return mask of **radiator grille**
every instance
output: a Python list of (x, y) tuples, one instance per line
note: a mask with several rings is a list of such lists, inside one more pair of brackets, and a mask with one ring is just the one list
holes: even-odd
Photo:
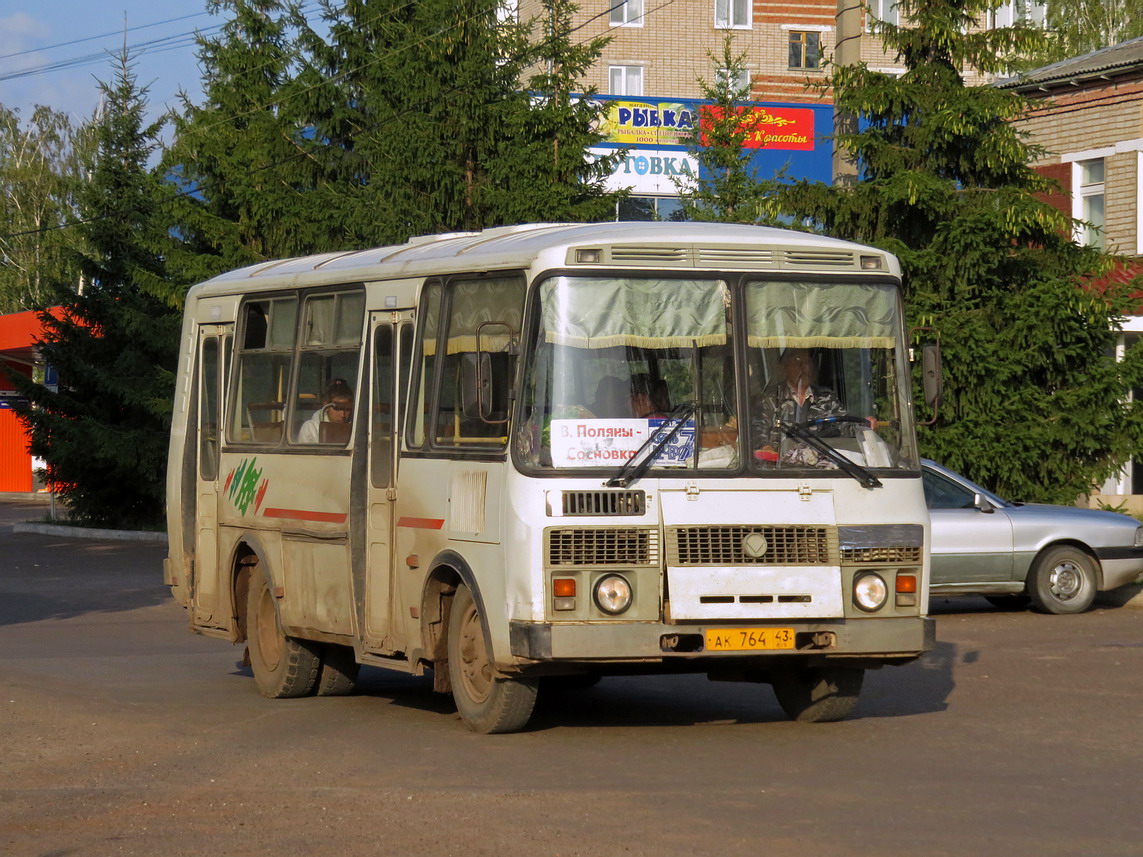
[(841, 558), (843, 563), (889, 563), (920, 564), (922, 560), (922, 549), (918, 547), (869, 547), (865, 548), (841, 548)]
[(553, 567), (610, 566), (631, 566), (656, 565), (659, 561), (659, 545), (658, 530), (654, 528), (551, 528), (546, 531), (548, 565)]
[(562, 495), (562, 511), (564, 516), (642, 516), (646, 508), (645, 492), (640, 490), (619, 492), (585, 491), (565, 491)]
[[(675, 566), (722, 565), (836, 565), (837, 549), (836, 531), (829, 527), (801, 526), (761, 526), (728, 525), (674, 528), (670, 531), (668, 562)], [(756, 551), (761, 543), (755, 536), (760, 535), (765, 539), (763, 552), (753, 557), (744, 547), (744, 540), (753, 535), (752, 544)]]

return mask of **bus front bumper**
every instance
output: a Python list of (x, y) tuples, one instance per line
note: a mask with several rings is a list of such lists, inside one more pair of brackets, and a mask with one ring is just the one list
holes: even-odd
[[(906, 662), (935, 647), (935, 621), (930, 617), (895, 617), (875, 620), (857, 619), (788, 623), (783, 627), (793, 627), (797, 641), (794, 649), (748, 649), (711, 651), (706, 648), (707, 631), (726, 630), (748, 627), (739, 622), (696, 625), (670, 625), (659, 623), (587, 622), (581, 623), (557, 623), (509, 622), (512, 658), (536, 662), (645, 662), (684, 659), (773, 656), (807, 656), (826, 659), (858, 658), (886, 662)], [(770, 626), (750, 625), (755, 630)]]

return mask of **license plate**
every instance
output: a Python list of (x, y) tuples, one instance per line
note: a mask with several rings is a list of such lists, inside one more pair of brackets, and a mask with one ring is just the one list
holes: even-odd
[(719, 629), (707, 629), (705, 636), (705, 651), (732, 651), (793, 649), (795, 645), (795, 631), (791, 628), (723, 628)]

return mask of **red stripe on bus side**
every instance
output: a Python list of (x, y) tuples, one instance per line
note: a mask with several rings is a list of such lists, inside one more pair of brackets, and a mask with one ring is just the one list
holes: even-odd
[(413, 518), (415, 517), (401, 517), (397, 523), (397, 527), (417, 528), (438, 530), (442, 528), (444, 523), (444, 519)]
[(337, 523), (344, 523), (348, 517), (346, 513), (332, 513), (303, 510), (268, 508), (263, 511), (263, 517), (298, 520), (314, 522)]

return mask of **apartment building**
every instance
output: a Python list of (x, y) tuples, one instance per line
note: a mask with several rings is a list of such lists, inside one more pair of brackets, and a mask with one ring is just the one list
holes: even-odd
[[(698, 164), (687, 154), (684, 136), (697, 116), (703, 81), (711, 82), (728, 70), (718, 68), (726, 35), (732, 37), (734, 53), (745, 55), (745, 78), (735, 82), (748, 87), (764, 132), (752, 145), (757, 151), (752, 163), (758, 178), (770, 178), (781, 168), (790, 178), (832, 182), (832, 150), (828, 137), (833, 131), (832, 93), (823, 85), (838, 47), (838, 8), (855, 8), (852, 0), (709, 0), (581, 0), (573, 21), (578, 42), (605, 35), (611, 40), (597, 63), (583, 79), (584, 88), (593, 87), (600, 95), (606, 140), (601, 153), (625, 147), (629, 153), (612, 178), (613, 188), (631, 188), (635, 198), (619, 213), (620, 219), (668, 218), (676, 207), (678, 181), (698, 172)], [(896, 0), (869, 0), (843, 21), (848, 61), (862, 61), (875, 70), (898, 74), (904, 68), (887, 52), (873, 30), (878, 20), (901, 24)], [(1008, 0), (981, 22), (981, 26), (1005, 26), (1017, 20), (1043, 21), (1044, 6), (1031, 0)], [(542, 0), (518, 0), (519, 20), (543, 20), (547, 3)]]

